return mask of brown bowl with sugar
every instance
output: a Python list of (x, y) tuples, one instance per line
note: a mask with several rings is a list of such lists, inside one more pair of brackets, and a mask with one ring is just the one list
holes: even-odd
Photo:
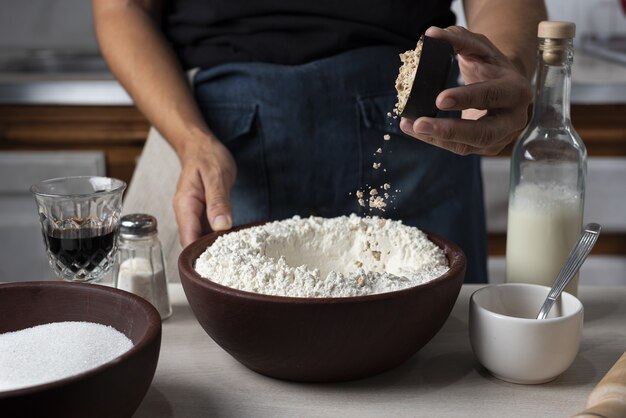
[(111, 326), (131, 340), (134, 346), (118, 357), (102, 365), (79, 374), (48, 383), (7, 391), (0, 391), (0, 415), (6, 417), (130, 417), (138, 407), (147, 392), (155, 372), (160, 349), (161, 335), (161, 320), (157, 311), (150, 303), (135, 295), (121, 290), (94, 284), (46, 281), (0, 284), (0, 334), (24, 329), (49, 323), (71, 321), (88, 322)]

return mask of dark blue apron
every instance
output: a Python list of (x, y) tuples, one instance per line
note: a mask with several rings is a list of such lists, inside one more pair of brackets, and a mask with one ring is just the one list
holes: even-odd
[[(221, 65), (198, 73), (194, 81), (196, 98), (210, 128), (232, 152), (238, 168), (237, 179), (231, 194), (234, 224), (283, 219), (294, 215), (331, 217), (356, 213), (364, 216), (370, 214), (392, 218), (451, 239), (465, 251), (468, 259), (466, 282), (486, 282), (486, 239), (480, 159), (476, 156), (462, 157), (408, 137), (399, 130), (398, 120), (388, 117), (396, 100), (394, 84), (400, 63), (397, 50), (391, 47), (370, 47), (356, 50), (303, 65), (291, 66), (260, 63), (235, 63)], [(379, 188), (386, 183), (390, 183), (392, 195), (385, 212), (371, 211), (358, 205), (354, 192), (367, 186)], [(382, 164), (376, 171), (373, 167), (374, 161)], [(388, 142), (382, 138), (385, 134), (392, 136)]]

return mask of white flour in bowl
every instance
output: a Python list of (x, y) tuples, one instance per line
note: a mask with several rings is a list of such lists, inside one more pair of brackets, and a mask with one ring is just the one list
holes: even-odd
[(399, 221), (387, 220), (376, 217), (363, 218), (352, 215), (328, 219), (319, 217), (301, 218), (297, 216), (286, 220), (273, 222), (220, 236), (196, 261), (195, 269), (203, 277), (229, 287), (262, 294), (298, 297), (345, 297), (389, 292), (415, 286), (440, 276), (449, 269), (445, 253), (427, 238), (423, 232), (416, 228), (404, 225)]

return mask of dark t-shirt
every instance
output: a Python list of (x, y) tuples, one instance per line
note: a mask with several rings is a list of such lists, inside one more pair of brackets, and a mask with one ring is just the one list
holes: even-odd
[(357, 48), (371, 46), (392, 45), (402, 49), (413, 49), (419, 36), (431, 25), (445, 27), (455, 23), (455, 18), (450, 9), (451, 0), (223, 0), (170, 0), (166, 2), (162, 23), (165, 34), (173, 46), (185, 69), (196, 67), (207, 68), (218, 64), (232, 62), (264, 62), (282, 64), (301, 64)]

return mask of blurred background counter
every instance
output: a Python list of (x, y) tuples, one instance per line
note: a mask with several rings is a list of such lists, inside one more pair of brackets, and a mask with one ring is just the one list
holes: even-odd
[[(27, 2), (0, 1), (0, 9), (11, 13), (0, 13), (0, 214), (0, 233), (4, 238), (0, 243), (0, 281), (51, 279), (44, 255), (35, 209), (28, 187), (38, 179), (69, 175), (108, 175), (129, 182), (150, 126), (108, 70), (98, 51), (91, 18), (90, 2), (78, 0), (34, 0)], [(580, 275), (582, 284), (626, 284), (626, 216), (621, 208), (626, 206), (626, 62), (626, 15), (622, 12), (619, 0), (546, 0), (550, 17), (554, 20), (571, 20), (577, 23), (576, 51), (573, 71), (572, 118), (575, 127), (585, 142), (590, 156), (585, 220), (603, 223), (603, 235)], [(489, 234), (489, 265), (491, 281), (498, 282), (504, 277), (504, 254), (508, 193), (509, 147), (499, 156), (482, 159)], [(462, 1), (454, 0), (453, 9), (462, 17)]]

